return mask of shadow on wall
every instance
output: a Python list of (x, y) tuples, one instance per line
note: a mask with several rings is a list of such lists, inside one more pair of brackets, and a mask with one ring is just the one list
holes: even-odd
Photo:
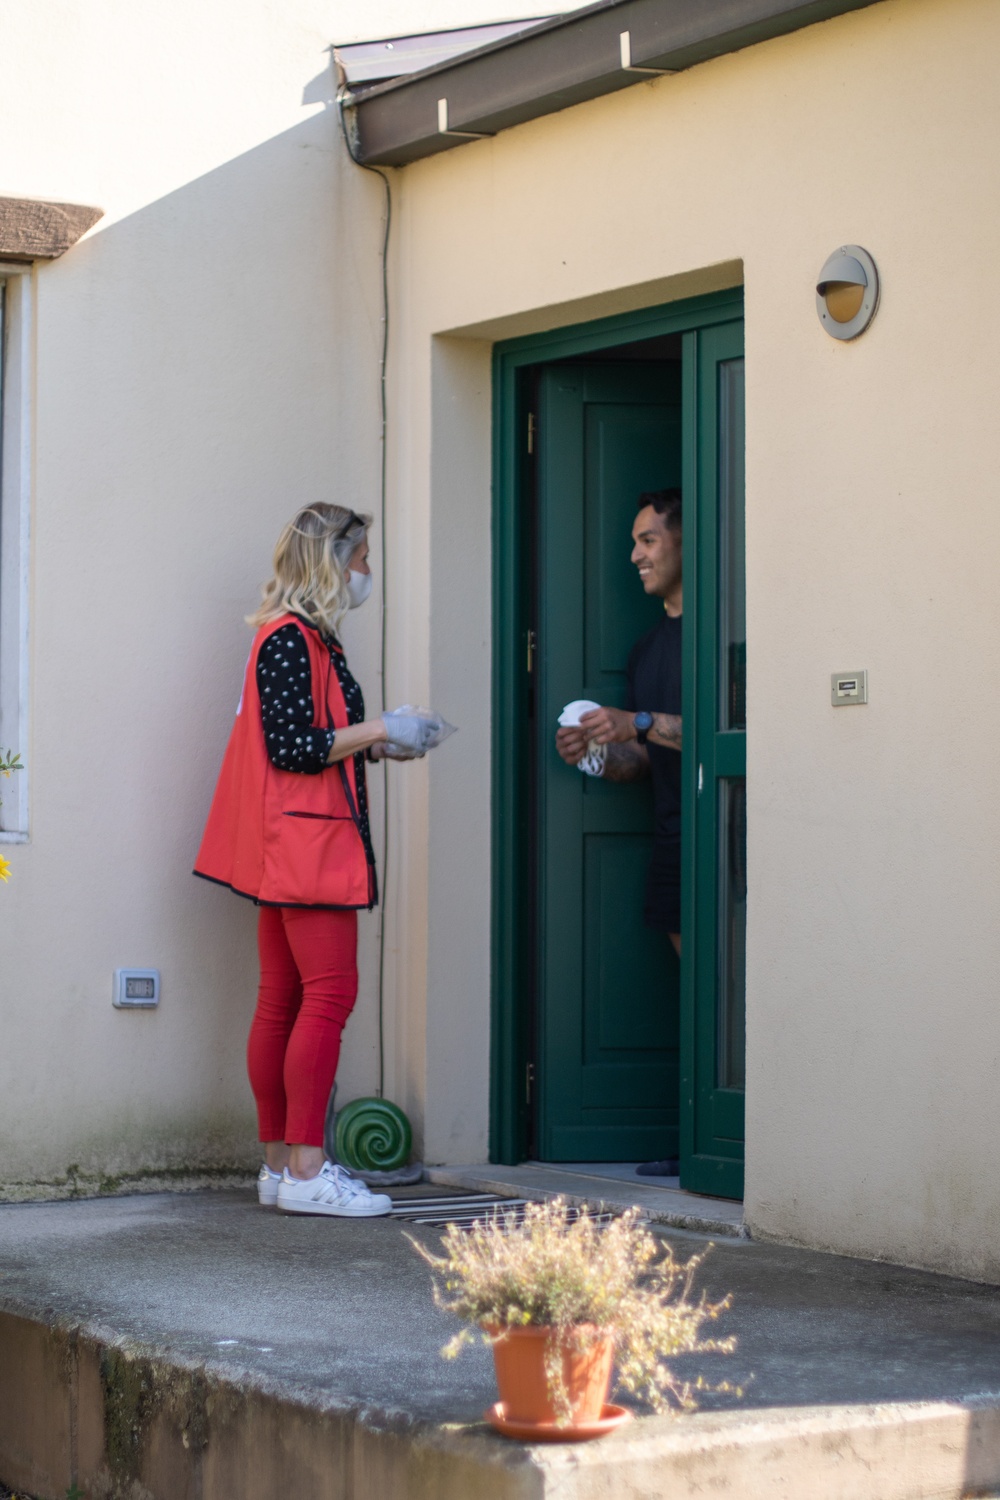
[[(279, 527), (303, 501), (344, 497), (361, 508), (378, 490), (379, 184), (349, 163), (329, 109), (101, 230), (39, 275), (35, 677), (34, 860), (47, 901), (26, 906), (25, 991), (66, 996), (68, 1023), (46, 1034), (50, 1073), (64, 1095), (48, 1161), (37, 1161), (37, 1122), (12, 1142), (12, 1166), (22, 1154), (44, 1176), (71, 1160), (104, 1172), (246, 1158), (252, 1145), (251, 1103), (243, 1069), (243, 1049), (257, 981), (253, 907), (190, 874), (239, 691), (251, 634), (242, 618), (256, 604)], [(362, 920), (362, 998), (346, 1041), (342, 1078), (345, 1093), (370, 1092), (375, 1079), (374, 918)], [(123, 962), (159, 967), (164, 975), (161, 1011), (146, 1016), (111, 1013), (110, 972)], [(352, 665), (373, 701), (378, 696), (375, 610), (353, 617), (346, 632)], [(79, 1048), (99, 1055), (106, 1074), (87, 1077), (75, 1064)], [(27, 1075), (38, 1044), (27, 1015), (21, 1068)], [(66, 718), (75, 725), (76, 756), (64, 755)]]
[(333, 69), (331, 65), (322, 71), (305, 86), (302, 96), (302, 102), (303, 106), (318, 104), (334, 105), (336, 97), (336, 86)]

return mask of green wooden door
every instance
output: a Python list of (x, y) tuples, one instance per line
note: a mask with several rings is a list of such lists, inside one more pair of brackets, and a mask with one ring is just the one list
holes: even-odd
[(678, 484), (681, 479), (680, 363), (609, 362), (551, 365), (540, 373), (537, 397), (537, 599), (536, 710), (538, 938), (536, 964), (536, 1150), (544, 1161), (624, 1161), (663, 1157), (678, 1150), (680, 967), (665, 935), (647, 930), (642, 923), (643, 888), (653, 820), (648, 785), (612, 785), (565, 766), (553, 749), (556, 720), (565, 703), (581, 697), (620, 707), (624, 699), (626, 662), (631, 645), (660, 618), (661, 603), (645, 596), (629, 558), (637, 496), (644, 490)]
[(730, 322), (684, 335), (685, 473), (684, 539), (685, 555), (684, 815), (682, 837), (684, 866), (681, 1103), (681, 1186), (700, 1192), (740, 1198), (743, 1190), (745, 1045), (746, 833), (744, 515), (744, 374), (742, 321)]

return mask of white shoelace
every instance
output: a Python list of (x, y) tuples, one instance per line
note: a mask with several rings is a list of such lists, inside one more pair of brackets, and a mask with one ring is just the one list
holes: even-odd
[(344, 1199), (351, 1199), (367, 1193), (367, 1189), (364, 1184), (352, 1178), (339, 1166), (330, 1162), (326, 1162), (321, 1170), (321, 1174)]

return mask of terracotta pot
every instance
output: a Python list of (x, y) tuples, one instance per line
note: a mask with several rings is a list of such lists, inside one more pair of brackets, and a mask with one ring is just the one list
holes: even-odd
[[(528, 1326), (506, 1328), (488, 1327), (486, 1331), (493, 1337), (503, 1335), (492, 1345), (499, 1391), (505, 1417), (508, 1421), (525, 1424), (553, 1424), (558, 1418), (549, 1394), (545, 1366), (545, 1348), (554, 1335), (550, 1327)], [(572, 1410), (573, 1426), (597, 1423), (602, 1415), (610, 1381), (614, 1348), (614, 1332), (603, 1331), (581, 1349), (574, 1348), (571, 1340), (562, 1352), (563, 1375)], [(580, 1331), (590, 1335), (596, 1330), (583, 1324)]]

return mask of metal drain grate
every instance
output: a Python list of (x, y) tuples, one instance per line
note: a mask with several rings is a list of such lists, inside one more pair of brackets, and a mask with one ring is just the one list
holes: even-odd
[[(453, 1224), (468, 1231), (476, 1224), (490, 1221), (496, 1214), (513, 1215), (516, 1225), (523, 1221), (525, 1207), (530, 1200), (508, 1198), (489, 1193), (468, 1193), (429, 1198), (395, 1200), (389, 1216), (404, 1222), (443, 1228)], [(616, 1215), (606, 1212), (592, 1212), (593, 1220), (599, 1224), (608, 1224)], [(570, 1208), (568, 1216), (571, 1221), (579, 1217), (579, 1209)]]
[(394, 1200), (390, 1216), (401, 1221), (433, 1227), (444, 1227), (453, 1223), (464, 1229), (471, 1229), (474, 1224), (489, 1220), (498, 1212), (514, 1212), (519, 1223), (527, 1200), (509, 1199), (490, 1193), (473, 1193)]

